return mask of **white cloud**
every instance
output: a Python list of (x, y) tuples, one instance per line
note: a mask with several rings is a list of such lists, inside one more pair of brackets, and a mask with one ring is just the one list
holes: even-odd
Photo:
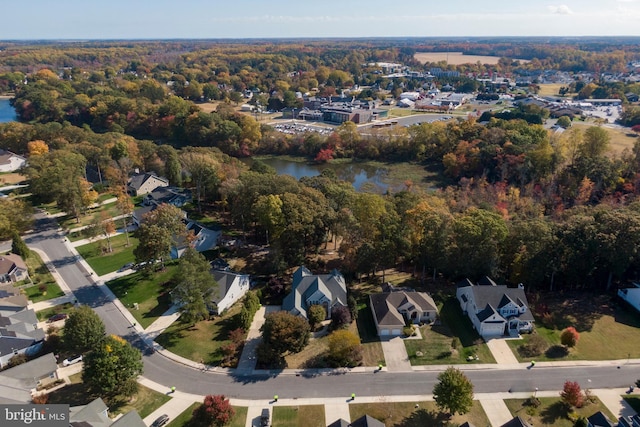
[(566, 5), (559, 5), (557, 6), (548, 6), (549, 11), (554, 14), (558, 14), (567, 15), (573, 14), (573, 11)]

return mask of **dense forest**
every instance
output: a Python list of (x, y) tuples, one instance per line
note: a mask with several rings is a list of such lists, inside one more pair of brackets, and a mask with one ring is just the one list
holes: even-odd
[[(449, 280), (490, 275), (506, 283), (525, 283), (529, 289), (605, 289), (637, 276), (640, 266), (640, 143), (620, 155), (611, 155), (609, 134), (600, 127), (571, 127), (559, 134), (519, 117), (494, 117), (482, 124), (464, 116), (448, 122), (425, 123), (399, 129), (382, 129), (363, 136), (350, 121), (339, 126), (328, 136), (313, 133), (286, 135), (233, 108), (240, 101), (275, 109), (301, 105), (296, 92), (331, 95), (356, 85), (379, 88), (387, 83), (386, 93), (412, 89), (405, 78), (385, 83), (369, 64), (378, 61), (399, 62), (419, 68), (412, 55), (419, 50), (437, 49), (438, 44), (352, 41), (347, 45), (333, 41), (243, 42), (118, 42), (21, 45), (4, 43), (0, 48), (0, 90), (12, 93), (20, 122), (0, 124), (0, 148), (28, 155), (30, 164), (25, 171), (36, 201), (56, 201), (63, 209), (80, 215), (93, 198), (91, 191), (119, 187), (134, 168), (166, 176), (172, 184), (194, 188), (196, 210), (204, 215), (211, 210), (222, 212), (256, 241), (270, 245), (268, 267), (275, 273), (299, 264), (323, 248), (329, 239), (338, 243), (344, 272), (369, 275), (400, 264), (424, 278), (440, 275)], [(263, 153), (300, 155), (325, 161), (337, 158), (366, 159), (416, 163), (443, 172), (443, 187), (426, 194), (408, 180), (403, 191), (393, 194), (359, 192), (330, 173), (297, 181), (255, 161), (250, 169), (237, 159)], [(456, 44), (449, 41), (446, 48), (485, 54), (504, 54), (505, 58), (540, 58), (540, 66), (561, 69), (605, 67), (612, 71), (638, 56), (638, 45), (588, 44), (554, 43)], [(20, 199), (0, 199), (0, 234), (7, 238), (12, 228), (26, 229), (21, 210), (27, 208)], [(533, 66), (506, 60), (495, 66), (505, 72)], [(521, 115), (545, 118), (549, 112), (526, 106)], [(202, 112), (201, 101), (220, 101), (215, 112)], [(370, 90), (356, 96), (375, 97), (380, 89)], [(638, 90), (630, 84), (622, 90)], [(245, 101), (246, 92), (255, 94)]]

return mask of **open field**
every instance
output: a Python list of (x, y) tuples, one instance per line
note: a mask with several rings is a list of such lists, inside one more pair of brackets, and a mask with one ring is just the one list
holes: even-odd
[[(626, 129), (618, 127), (602, 126), (603, 129), (607, 131), (611, 139), (609, 150), (615, 155), (620, 155), (625, 149), (632, 150), (634, 145), (638, 140), (638, 136), (629, 129)], [(583, 129), (597, 125), (591, 122), (583, 123), (585, 122), (574, 121), (572, 125)]]
[(275, 427), (297, 427), (301, 426), (310, 427), (323, 427), (327, 425), (325, 421), (324, 406), (322, 405), (306, 405), (302, 406), (277, 406), (273, 408), (272, 421), (272, 425)]
[(538, 95), (543, 97), (548, 96), (560, 97), (559, 92), (560, 88), (564, 86), (568, 86), (567, 84), (555, 83), (546, 83), (544, 84), (539, 84), (539, 90)]
[(479, 402), (475, 400), (470, 412), (464, 415), (457, 415), (448, 420), (439, 412), (434, 401), (422, 402), (390, 402), (380, 401), (380, 402), (361, 404), (356, 403), (349, 405), (351, 420), (353, 421), (366, 414), (383, 422), (388, 427), (406, 427), (445, 426), (447, 420), (455, 424), (452, 425), (459, 425), (465, 422), (468, 422), (476, 426), (489, 426), (489, 421)]
[[(471, 63), (473, 64), (477, 63), (494, 65), (498, 63), (500, 57), (496, 56), (472, 55), (465, 55), (461, 52), (418, 52), (413, 55), (415, 59), (422, 63), (446, 61), (449, 64), (454, 65), (458, 65)], [(529, 62), (528, 60), (514, 59), (523, 63)]]
[[(509, 399), (504, 401), (513, 416), (519, 416), (526, 421), (535, 426), (571, 427), (575, 424), (567, 417), (568, 413), (566, 407), (559, 397), (542, 397), (538, 399), (542, 404), (536, 408), (525, 405), (526, 400), (522, 399)], [(594, 397), (594, 402), (585, 404), (582, 408), (575, 409), (576, 415), (584, 417), (588, 417), (601, 410), (611, 421), (616, 419), (600, 400)]]

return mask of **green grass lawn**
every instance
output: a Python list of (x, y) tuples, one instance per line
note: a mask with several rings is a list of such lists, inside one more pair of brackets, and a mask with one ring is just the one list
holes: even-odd
[(124, 234), (111, 237), (112, 253), (103, 253), (102, 248), (106, 247), (106, 239), (80, 246), (76, 248), (79, 253), (89, 264), (99, 276), (116, 271), (121, 267), (126, 264), (134, 261), (133, 251), (138, 244), (138, 239), (129, 235), (130, 245), (126, 247), (126, 236)]
[[(350, 404), (349, 408), (352, 422), (366, 414), (384, 423), (388, 427), (417, 427), (444, 426), (446, 419), (438, 410), (434, 402), (431, 401), (427, 402), (381, 402), (357, 404)], [(478, 401), (475, 400), (470, 412), (464, 415), (457, 415), (452, 417), (450, 421), (458, 425), (467, 421), (476, 426), (486, 426), (490, 425), (487, 417)]]
[[(29, 299), (35, 303), (35, 302), (43, 301), (65, 295), (64, 294), (47, 268), (39, 255), (31, 250), (29, 255), (25, 260), (33, 285), (22, 289)], [(40, 289), (43, 287), (44, 292)]]
[[(73, 229), (65, 236), (72, 242), (91, 237), (87, 232), (89, 230), (85, 229), (74, 232)], [(117, 230), (124, 228), (124, 219), (119, 219), (114, 222), (115, 226)], [(129, 218), (127, 222), (130, 225), (132, 221)], [(130, 235), (131, 237), (131, 232)]]
[[(535, 426), (573, 427), (574, 423), (568, 417), (568, 413), (566, 407), (562, 402), (559, 397), (543, 397), (538, 399), (542, 404), (536, 408), (524, 405), (527, 400), (521, 399), (508, 399), (504, 401), (513, 416), (519, 416), (526, 421)], [(588, 417), (601, 410), (609, 419), (613, 421), (617, 419), (605, 406), (599, 399), (594, 398), (595, 401), (575, 410), (579, 416)]]
[[(190, 406), (177, 417), (172, 420), (166, 427), (199, 427), (191, 423), (193, 411), (202, 404), (197, 402)], [(235, 414), (229, 424), (226, 424), (226, 427), (244, 427), (247, 414), (247, 407), (240, 407), (234, 406)]]
[[(564, 360), (610, 360), (640, 357), (640, 315), (623, 305), (619, 306), (611, 304), (608, 297), (586, 295), (582, 298), (571, 300), (559, 305), (550, 307), (556, 315), (554, 328), (544, 327), (540, 321), (536, 322), (536, 333), (546, 339), (550, 347), (560, 345), (560, 336), (563, 329), (568, 326), (575, 326), (581, 334), (577, 346), (569, 350), (567, 355), (559, 359)], [(517, 348), (531, 339), (531, 335), (524, 335), (522, 340), (507, 340), (515, 355), (521, 361), (527, 361), (531, 357), (522, 357)], [(553, 353), (536, 356), (536, 360), (544, 361), (559, 360)], [(593, 310), (589, 312), (578, 308), (579, 304), (584, 304)], [(617, 345), (611, 346), (612, 341)]]
[(188, 325), (179, 321), (174, 323), (157, 338), (156, 342), (168, 350), (185, 358), (198, 362), (204, 361), (208, 365), (217, 366), (221, 363), (223, 356), (220, 349), (231, 342), (228, 338), (229, 332), (238, 327), (239, 322), (236, 316), (240, 313), (241, 305), (236, 303), (222, 317), (216, 317), (212, 320), (201, 321), (193, 325)]
[[(168, 309), (171, 305), (169, 292), (173, 289), (173, 278), (177, 267), (176, 262), (165, 264), (165, 271), (151, 272), (140, 271), (108, 282), (107, 285), (120, 300), (128, 309), (142, 327), (146, 328)], [(134, 303), (138, 303), (138, 310), (134, 309)]]
[(358, 319), (350, 326), (349, 330), (359, 335), (360, 337), (363, 350), (363, 366), (377, 366), (381, 363), (384, 364), (384, 355), (374, 322), (372, 314), (368, 304), (362, 304), (358, 306)]
[(453, 364), (468, 363), (466, 357), (477, 355), (480, 363), (495, 363), (495, 360), (487, 346), (475, 331), (468, 318), (464, 316), (455, 298), (449, 298), (441, 305), (439, 313), (440, 324), (426, 325), (420, 328), (422, 339), (408, 339), (404, 341), (411, 365)]
[(324, 405), (305, 405), (303, 406), (277, 406), (273, 408), (272, 421), (272, 427), (297, 427), (301, 426), (310, 427), (326, 427), (324, 408)]
[(48, 319), (52, 316), (59, 313), (69, 313), (73, 307), (73, 303), (64, 303), (66, 304), (59, 305), (42, 310), (36, 313), (39, 321), (44, 321)]
[(63, 229), (71, 229), (88, 225), (94, 220), (94, 218), (103, 212), (105, 212), (108, 217), (114, 217), (120, 215), (121, 213), (117, 206), (117, 203), (113, 202), (105, 205), (101, 205), (95, 208), (88, 209), (87, 211), (78, 218), (68, 215), (62, 216), (58, 218), (58, 222)]
[(35, 303), (63, 296), (65, 295), (58, 285), (54, 282), (55, 283), (48, 283), (45, 285), (36, 285), (27, 287), (23, 289), (28, 299)]
[(109, 409), (111, 415), (123, 414), (131, 411), (132, 410), (137, 410), (141, 418), (144, 418), (169, 401), (171, 397), (167, 395), (138, 384), (138, 392), (133, 398), (129, 399), (116, 400), (116, 402), (110, 404)]

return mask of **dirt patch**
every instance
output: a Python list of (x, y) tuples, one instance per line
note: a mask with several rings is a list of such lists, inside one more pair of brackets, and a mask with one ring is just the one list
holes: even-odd
[(26, 177), (18, 173), (3, 173), (5, 174), (0, 174), (0, 186), (17, 184), (26, 180)]

